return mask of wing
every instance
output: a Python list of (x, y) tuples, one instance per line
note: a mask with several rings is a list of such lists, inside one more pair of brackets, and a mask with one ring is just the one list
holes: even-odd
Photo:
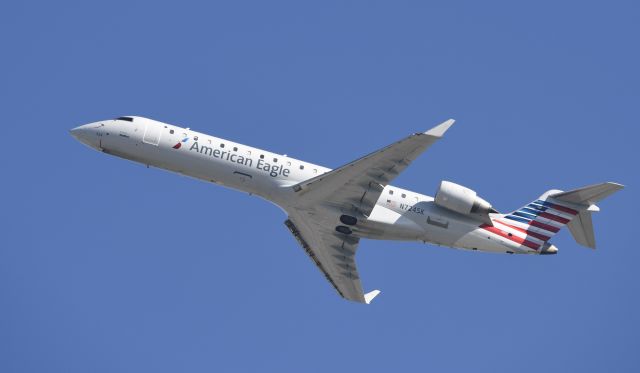
[(409, 164), (434, 143), (439, 140), (455, 121), (450, 119), (424, 133), (417, 133), (336, 169), (300, 183), (292, 187), (299, 199), (298, 204), (302, 206), (312, 206), (319, 203), (331, 203), (342, 208), (352, 209), (365, 216), (369, 215), (376, 203), (384, 187), (404, 170)]
[(440, 138), (455, 121), (449, 120), (426, 132), (415, 134), (325, 174), (300, 183), (292, 187), (295, 192), (294, 208), (288, 208), (289, 218), (285, 223), (300, 244), (328, 280), (342, 297), (357, 302), (368, 303), (381, 292), (377, 290), (364, 294), (355, 262), (355, 255), (359, 242), (359, 237), (335, 230), (338, 219), (336, 211), (348, 209), (354, 210), (359, 215), (369, 216), (385, 185), (399, 174), (421, 153)]
[(360, 279), (355, 263), (355, 254), (360, 240), (356, 237), (341, 234), (335, 231), (323, 228), (320, 223), (311, 218), (304, 218), (303, 213), (290, 211), (289, 218), (285, 224), (305, 251), (335, 289), (339, 295), (346, 299), (362, 303), (369, 303), (380, 291), (375, 290), (365, 295), (362, 289)]

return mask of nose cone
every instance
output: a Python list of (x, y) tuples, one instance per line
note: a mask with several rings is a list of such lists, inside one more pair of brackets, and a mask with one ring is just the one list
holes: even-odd
[(80, 141), (81, 135), (82, 131), (83, 133), (83, 127), (85, 126), (80, 126), (69, 130), (70, 133), (75, 139)]
[(79, 126), (70, 130), (70, 134), (77, 140), (86, 145), (96, 150), (100, 150), (100, 144), (99, 133), (100, 123), (92, 123), (80, 126)]

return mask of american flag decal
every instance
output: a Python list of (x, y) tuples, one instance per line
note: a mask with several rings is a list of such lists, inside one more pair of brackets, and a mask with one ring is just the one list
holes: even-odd
[(563, 227), (570, 222), (573, 217), (578, 214), (578, 211), (562, 204), (545, 200), (536, 200), (514, 212), (493, 220), (496, 225), (481, 224), (480, 228), (536, 251)]

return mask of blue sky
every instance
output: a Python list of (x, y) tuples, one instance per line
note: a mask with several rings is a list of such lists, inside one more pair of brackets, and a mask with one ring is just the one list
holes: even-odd
[[(348, 371), (421, 371), (566, 372), (639, 371), (640, 253), (631, 235), (637, 230), (637, 112), (640, 96), (639, 8), (636, 2), (398, 2), (174, 2), (116, 1), (96, 2), (22, 2), (4, 3), (0, 9), (2, 127), (5, 133), (0, 160), (3, 169), (0, 260), (0, 372)], [(341, 301), (287, 231), (281, 210), (257, 198), (110, 157), (82, 146), (67, 133), (73, 126), (122, 115), (141, 115), (334, 167), (451, 117), (459, 120), (445, 138), (417, 160), (394, 184), (432, 195), (442, 178), (471, 187), (500, 210), (513, 210), (550, 189), (569, 189), (603, 181), (623, 182), (628, 188), (601, 203), (602, 212), (595, 217), (598, 251), (580, 248), (566, 231), (553, 238), (561, 253), (552, 257), (511, 256), (464, 252), (415, 243), (363, 241), (357, 258), (365, 289), (382, 288), (382, 293), (370, 307)]]

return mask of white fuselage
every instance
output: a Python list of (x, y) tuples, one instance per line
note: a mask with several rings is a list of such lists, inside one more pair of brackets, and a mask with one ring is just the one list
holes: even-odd
[[(123, 117), (116, 120), (106, 120), (85, 125), (72, 130), (74, 137), (89, 146), (100, 151), (147, 165), (164, 169), (259, 196), (279, 206), (286, 212), (296, 208), (291, 187), (301, 182), (330, 171), (328, 168), (187, 129), (141, 117)], [(433, 197), (388, 185), (382, 193), (370, 215), (353, 229), (353, 234), (364, 238), (394, 240), (419, 241), (450, 247), (482, 251), (537, 254), (538, 252), (481, 229), (482, 222), (438, 206), (433, 201)], [(327, 214), (326, 228), (334, 228), (341, 213), (338, 207), (318, 205), (318, 209), (335, 210), (335, 214)]]

